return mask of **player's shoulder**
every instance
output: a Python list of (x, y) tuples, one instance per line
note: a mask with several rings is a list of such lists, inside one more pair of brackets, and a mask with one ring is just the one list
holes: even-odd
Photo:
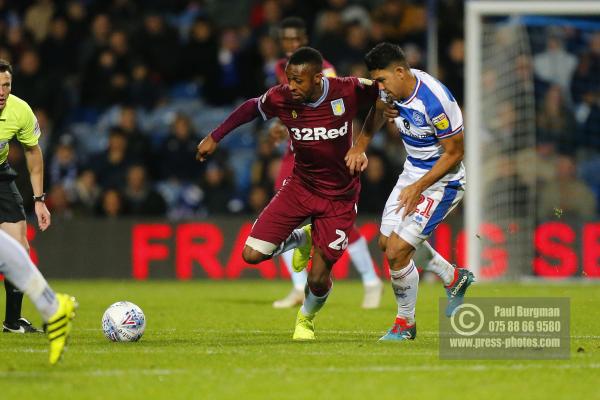
[(7, 104), (6, 106), (9, 111), (14, 115), (19, 118), (27, 118), (34, 114), (31, 108), (28, 103), (24, 100), (15, 95), (10, 94), (7, 100)]
[(456, 102), (455, 98), (447, 87), (437, 79), (431, 75), (423, 71), (414, 69), (413, 71), (419, 80), (419, 88), (417, 96), (424, 102), (427, 107), (434, 107)]
[(279, 84), (268, 89), (259, 99), (261, 103), (267, 103), (265, 102), (274, 103), (282, 102), (290, 97), (290, 92), (288, 84)]
[(343, 88), (348, 88), (353, 89), (357, 87), (363, 88), (366, 87), (376, 86), (374, 81), (365, 78), (349, 77), (331, 77), (326, 79), (328, 79), (331, 87), (336, 88), (340, 87)]
[(10, 94), (7, 100), (7, 105), (9, 105), (13, 110), (18, 112), (21, 111), (27, 111), (31, 110), (31, 108), (28, 103), (24, 100), (13, 94)]

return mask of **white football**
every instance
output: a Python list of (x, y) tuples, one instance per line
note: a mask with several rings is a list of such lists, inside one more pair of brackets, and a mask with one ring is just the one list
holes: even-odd
[(141, 308), (133, 303), (126, 301), (121, 301), (115, 303), (108, 307), (103, 316), (102, 321), (102, 327), (104, 334), (109, 340), (117, 342), (131, 342), (138, 341), (144, 333), (146, 322), (145, 316)]

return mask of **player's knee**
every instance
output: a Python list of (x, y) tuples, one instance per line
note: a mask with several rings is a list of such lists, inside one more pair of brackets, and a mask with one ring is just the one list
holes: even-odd
[(317, 276), (309, 276), (307, 279), (307, 284), (311, 292), (315, 295), (320, 297), (325, 295), (329, 290), (331, 286), (331, 278), (327, 275), (321, 275)]
[(243, 250), (242, 255), (243, 260), (247, 263), (250, 264), (257, 264), (264, 260), (266, 256), (258, 251), (246, 245)]
[(397, 269), (402, 268), (407, 265), (410, 260), (410, 255), (411, 253), (409, 248), (406, 248), (399, 243), (388, 243), (385, 251), (385, 255), (392, 269)]
[(378, 245), (382, 252), (386, 253), (387, 243), (387, 239), (389, 238), (381, 234), (378, 239)]

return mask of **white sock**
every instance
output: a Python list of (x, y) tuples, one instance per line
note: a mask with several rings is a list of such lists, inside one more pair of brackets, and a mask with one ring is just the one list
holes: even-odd
[(306, 244), (306, 234), (303, 228), (298, 228), (293, 231), (279, 246), (271, 255), (276, 256), (298, 247)]
[(425, 240), (422, 244), (422, 248), (427, 252), (430, 257), (428, 262), (425, 267), (425, 270), (433, 272), (439, 276), (443, 282), (445, 286), (449, 285), (453, 281), (455, 272), (455, 268), (446, 260)]
[(306, 316), (313, 316), (322, 308), (331, 292), (331, 287), (328, 291), (324, 296), (319, 297), (312, 293), (310, 289), (307, 284), (306, 289), (306, 294), (304, 302), (301, 308), (302, 314)]
[(44, 321), (48, 321), (51, 316), (55, 314), (58, 308), (58, 303), (55, 294), (39, 271), (32, 262), (29, 256), (21, 244), (6, 233), (0, 230), (0, 272), (16, 287), (30, 297), (31, 300), (42, 316)]
[(282, 258), (287, 269), (290, 274), (293, 285), (295, 289), (303, 292), (307, 281), (307, 273), (305, 269), (300, 272), (295, 272), (292, 267), (292, 263), (293, 251), (289, 250), (281, 255), (281, 259)]
[(347, 248), (352, 262), (356, 269), (360, 274), (362, 279), (363, 285), (368, 286), (380, 284), (380, 280), (375, 271), (373, 263), (366, 239), (361, 236), (358, 240), (351, 244), (349, 244)]
[(412, 259), (408, 265), (408, 266), (398, 271), (390, 270), (391, 282), (398, 306), (398, 317), (406, 319), (409, 324), (414, 323), (415, 311), (418, 290), (419, 278), (419, 274)]

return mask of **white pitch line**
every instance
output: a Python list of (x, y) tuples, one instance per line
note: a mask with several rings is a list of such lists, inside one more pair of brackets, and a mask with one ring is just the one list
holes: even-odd
[(0, 371), (0, 378), (27, 378), (46, 377), (50, 374), (53, 376), (59, 375), (70, 376), (105, 377), (125, 376), (128, 375), (136, 374), (148, 376), (167, 376), (182, 373), (191, 372), (191, 370), (177, 369), (126, 369), (104, 370), (96, 369), (98, 370), (82, 371), (11, 371)]
[[(310, 367), (311, 372), (338, 373), (360, 373), (371, 372), (375, 373), (390, 372), (429, 372), (436, 371), (454, 373), (458, 370), (477, 372), (483, 372), (495, 370), (503, 370), (518, 371), (534, 369), (546, 369), (563, 370), (600, 369), (600, 364), (552, 364), (544, 363), (542, 364), (510, 364), (506, 365), (472, 364), (467, 366), (453, 365), (427, 364), (395, 366), (338, 367)], [(133, 375), (156, 376), (166, 376), (180, 374), (196, 374), (206, 372), (211, 373), (215, 371), (208, 369), (129, 369), (101, 370), (86, 371), (0, 371), (0, 378), (34, 378), (61, 375), (71, 377), (75, 376), (98, 377), (115, 377)], [(243, 375), (254, 374), (277, 374), (282, 373), (281, 368), (236, 368), (232, 370)], [(304, 367), (295, 369), (285, 369), (286, 374), (305, 371)]]

